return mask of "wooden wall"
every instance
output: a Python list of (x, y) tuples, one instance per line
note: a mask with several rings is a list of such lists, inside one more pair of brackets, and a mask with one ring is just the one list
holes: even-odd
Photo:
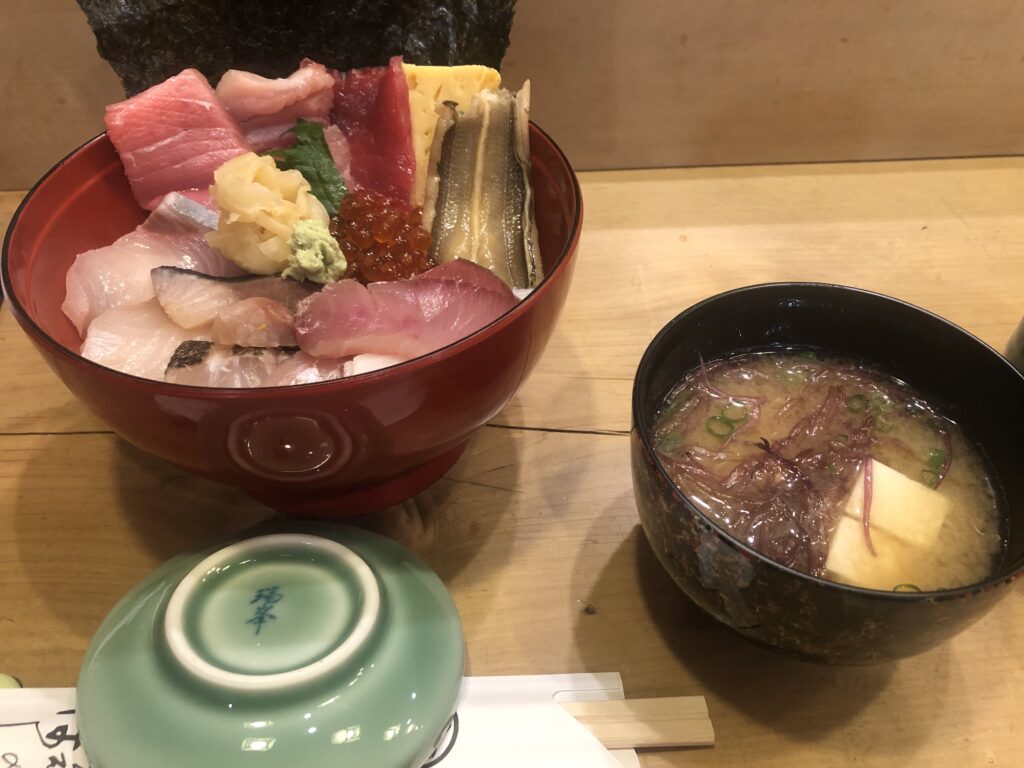
[[(535, 118), (559, 141), (580, 169), (1003, 154), (1024, 152), (1024, 3), (1019, 0), (521, 0), (505, 69), (506, 82), (517, 83), (527, 75), (534, 81)], [(0, 189), (25, 187), (70, 148), (101, 129), (102, 105), (120, 96), (117, 80), (96, 54), (91, 34), (74, 0), (0, 0)]]

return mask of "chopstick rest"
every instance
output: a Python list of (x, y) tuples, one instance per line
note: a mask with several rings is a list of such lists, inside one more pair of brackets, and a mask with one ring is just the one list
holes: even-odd
[(568, 702), (560, 704), (597, 738), (607, 749), (636, 748), (660, 748), (714, 746), (715, 736), (704, 696), (690, 696), (598, 701)]

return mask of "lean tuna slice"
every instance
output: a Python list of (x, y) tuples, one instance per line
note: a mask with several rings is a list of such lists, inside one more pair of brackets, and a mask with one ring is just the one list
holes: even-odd
[(213, 321), (211, 329), (211, 337), (216, 343), (221, 344), (254, 347), (281, 347), (296, 346), (294, 327), (294, 315), (285, 306), (269, 298), (255, 297), (234, 302), (221, 310)]
[(517, 301), (507, 285), (487, 269), (466, 261), (457, 260), (434, 268), (410, 280), (372, 283), (366, 287), (351, 279), (331, 284), (302, 303), (296, 315), (296, 336), (300, 347), (307, 353), (318, 356), (341, 357), (365, 354), (387, 355), (406, 360), (428, 353), (461, 339), (488, 324), (516, 305)]
[(220, 102), (206, 79), (197, 69), (187, 70), (126, 100), (106, 107), (105, 119), (109, 137), (119, 154), (136, 199), (143, 208), (153, 209), (168, 192), (204, 188), (212, 183), (214, 170), (229, 159), (249, 151), (250, 147), (238, 124)]
[(154, 298), (146, 302), (114, 308), (100, 315), (89, 327), (81, 352), (83, 357), (110, 368), (140, 377), (162, 380), (169, 360), (179, 345), (187, 339), (208, 338), (207, 329), (186, 330), (169, 320)]
[(227, 110), (239, 123), (252, 149), (257, 152), (288, 145), (293, 142), (286, 133), (301, 118), (326, 124), (332, 106), (334, 79), (324, 66), (308, 59), (303, 61), (299, 69), (286, 78), (273, 79), (238, 70), (228, 70), (221, 78), (215, 90), (216, 95)]
[(196, 386), (246, 388), (313, 383), (342, 377), (344, 361), (316, 359), (294, 348), (275, 349), (214, 344), (208, 340), (186, 340), (178, 346), (166, 367), (164, 378), (168, 382)]
[(315, 289), (314, 285), (282, 277), (245, 274), (240, 276), (220, 277), (180, 268), (163, 267), (152, 270), (151, 283), (160, 304), (171, 319), (184, 328), (193, 328), (212, 322), (223, 309), (236, 302), (256, 297), (270, 299), (282, 305), (289, 312), (294, 313), (300, 301), (309, 296)]
[(110, 245), (84, 252), (77, 256), (66, 276), (66, 296), (62, 309), (83, 336), (95, 318), (111, 309), (124, 305), (138, 304), (153, 298), (154, 293), (151, 271), (160, 266), (175, 266), (221, 276), (241, 274), (241, 270), (209, 245), (204, 237), (217, 223), (216, 214), (202, 205), (181, 195), (172, 193), (152, 212), (143, 224)]
[(352, 178), (359, 186), (409, 204), (412, 198), (416, 165), (413, 150), (408, 84), (403, 70), (401, 57), (393, 57), (386, 67), (365, 68), (341, 72), (332, 71), (335, 80), (332, 119), (339, 127), (347, 140)]

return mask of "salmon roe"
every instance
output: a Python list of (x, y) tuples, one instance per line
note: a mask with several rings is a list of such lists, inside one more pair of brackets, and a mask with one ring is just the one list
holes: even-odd
[(357, 279), (363, 283), (411, 278), (437, 265), (429, 255), (431, 235), (421, 227), (422, 209), (409, 207), (376, 193), (361, 189), (347, 194), (343, 199), (337, 216), (331, 219), (330, 231), (338, 242), (349, 264), (345, 277)]

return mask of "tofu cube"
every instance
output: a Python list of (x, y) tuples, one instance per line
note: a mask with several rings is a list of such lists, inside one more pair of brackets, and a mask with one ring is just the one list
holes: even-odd
[[(869, 524), (873, 539), (876, 531), (883, 531), (913, 547), (926, 548), (933, 546), (951, 506), (950, 501), (943, 494), (912, 479), (873, 459), (869, 459), (872, 470), (872, 500), (869, 513)], [(863, 517), (864, 485), (864, 469), (862, 469), (844, 508), (844, 514), (861, 525)]]
[(866, 588), (889, 591), (899, 584), (914, 583), (917, 550), (899, 539), (872, 527), (871, 540), (875, 553), (871, 553), (866, 544), (862, 522), (843, 515), (832, 538), (826, 563), (826, 576), (832, 580)]

